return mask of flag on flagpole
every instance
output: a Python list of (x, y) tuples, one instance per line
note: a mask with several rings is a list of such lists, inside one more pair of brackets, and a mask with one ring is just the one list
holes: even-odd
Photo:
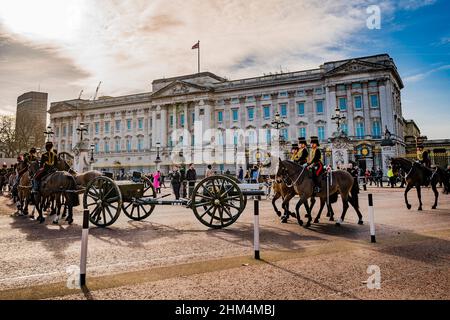
[(192, 46), (192, 49), (199, 49), (200, 44), (199, 40), (197, 43)]

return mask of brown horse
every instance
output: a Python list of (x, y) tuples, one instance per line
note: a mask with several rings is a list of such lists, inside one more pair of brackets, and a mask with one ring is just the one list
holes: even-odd
[[(79, 201), (78, 194), (66, 191), (72, 191), (77, 189), (75, 178), (67, 172), (61, 171), (57, 171), (45, 176), (41, 181), (39, 191), (33, 194), (36, 207), (39, 216), (37, 220), (42, 224), (45, 220), (43, 214), (43, 210), (46, 200), (53, 196), (56, 202), (56, 206), (60, 208), (61, 206), (61, 198), (63, 197), (68, 208), (68, 213), (67, 220), (70, 225), (73, 221), (73, 207), (79, 205)], [(30, 175), (34, 176), (39, 169), (39, 163), (30, 163), (29, 169)]]
[[(321, 182), (321, 192), (317, 194), (313, 194), (314, 183), (312, 179), (312, 172), (305, 167), (297, 164), (291, 161), (284, 161), (279, 158), (279, 167), (277, 175), (278, 179), (278, 182), (285, 182), (288, 186), (292, 186), (297, 194), (301, 197), (296, 207), (298, 224), (302, 225), (303, 223), (300, 217), (299, 210), (302, 204), (304, 205), (307, 212), (306, 216), (308, 220), (305, 227), (310, 227), (312, 218), (311, 210), (308, 204), (308, 199), (314, 196), (320, 198), (322, 210), (326, 202), (327, 196), (327, 182), (322, 179)], [(331, 195), (339, 192), (343, 203), (343, 210), (340, 220), (335, 224), (339, 226), (344, 221), (349, 205), (349, 195), (353, 186), (354, 180), (351, 174), (346, 171), (341, 170), (331, 171), (331, 177), (329, 187), (329, 194)], [(363, 224), (361, 213), (357, 209), (357, 214), (359, 219), (358, 224)], [(285, 216), (288, 216), (288, 212), (285, 211)]]
[(28, 206), (30, 202), (31, 198), (31, 194), (32, 182), (30, 177), (29, 170), (22, 175), (22, 176), (19, 181), (18, 190), (18, 196), (20, 205), (19, 209), (24, 215), (28, 215)]
[[(278, 217), (281, 217), (282, 213), (278, 209), (276, 205), (276, 201), (280, 198), (282, 198), (282, 208), (292, 216), (293, 215), (289, 210), (289, 201), (296, 195), (295, 191), (293, 187), (289, 187), (283, 182), (278, 182), (276, 178), (275, 178), (272, 184), (273, 192), (274, 192), (274, 196), (272, 199), (272, 205)], [(287, 205), (287, 208), (284, 207)]]

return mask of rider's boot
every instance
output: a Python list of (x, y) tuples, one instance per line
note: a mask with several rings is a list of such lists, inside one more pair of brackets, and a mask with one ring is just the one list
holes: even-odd
[(319, 179), (317, 176), (317, 174), (313, 172), (313, 179), (314, 187), (313, 191), (316, 195), (317, 194), (321, 192), (321, 188), (320, 184)]

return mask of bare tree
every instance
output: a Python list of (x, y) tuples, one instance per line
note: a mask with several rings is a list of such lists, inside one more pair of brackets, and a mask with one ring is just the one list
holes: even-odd
[(5, 157), (11, 158), (16, 156), (18, 152), (17, 144), (16, 139), (15, 122), (15, 118), (12, 116), (0, 116), (0, 151), (4, 154), (4, 158)]

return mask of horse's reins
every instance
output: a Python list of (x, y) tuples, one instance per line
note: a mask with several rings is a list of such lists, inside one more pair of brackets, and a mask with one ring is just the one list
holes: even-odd
[[(304, 171), (306, 167), (304, 165), (302, 169), (302, 170), (298, 176), (295, 181), (294, 180), (290, 186), (289, 184), (285, 182), (287, 187), (289, 187), (289, 188), (296, 184), (299, 178), (300, 178)], [(290, 177), (289, 179), (292, 181), (292, 180)]]

